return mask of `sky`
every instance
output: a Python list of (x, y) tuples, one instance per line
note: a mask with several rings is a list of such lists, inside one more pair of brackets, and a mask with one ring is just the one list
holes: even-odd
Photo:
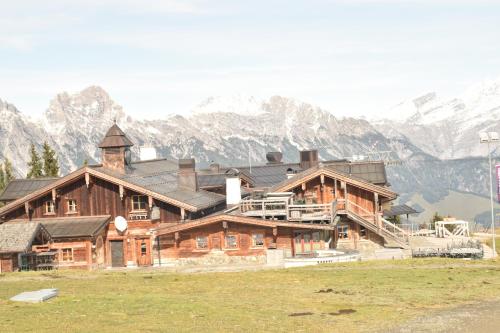
[(390, 108), (400, 102), (433, 91), (443, 96), (456, 96), (472, 84), (500, 76), (500, 1), (476, 0), (328, 0), (287, 1), (149, 0), (0, 0), (0, 98), (13, 104), (25, 114), (40, 115), (47, 109), (50, 100), (63, 91), (75, 93), (91, 85), (102, 86), (125, 111), (137, 118), (163, 118), (172, 113), (185, 114), (208, 97), (239, 95), (267, 98), (274, 95), (291, 97), (319, 106), (339, 116), (391, 117)]

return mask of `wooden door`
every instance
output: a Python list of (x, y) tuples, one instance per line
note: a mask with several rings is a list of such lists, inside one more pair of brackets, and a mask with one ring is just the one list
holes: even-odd
[(151, 254), (150, 239), (136, 239), (136, 247), (137, 265), (140, 266), (150, 266), (151, 264)]
[(122, 239), (117, 241), (110, 241), (111, 253), (111, 257), (112, 267), (124, 267), (124, 258), (123, 247), (123, 243)]

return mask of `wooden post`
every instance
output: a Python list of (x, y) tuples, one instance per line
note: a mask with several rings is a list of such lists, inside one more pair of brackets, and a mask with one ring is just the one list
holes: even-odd
[(380, 226), (379, 211), (379, 200), (378, 193), (374, 193), (374, 208), (375, 218), (375, 222), (377, 226)]
[(123, 200), (124, 194), (124, 189), (123, 185), (119, 185), (119, 195), (121, 200)]
[(52, 194), (52, 200), (55, 204), (57, 197), (57, 195), (56, 188), (53, 188), (51, 192)]
[(28, 220), (31, 220), (30, 211), (31, 207), (29, 201), (28, 201), (26, 202), (25, 203), (25, 212), (27, 216)]
[(180, 208), (181, 217), (181, 221), (184, 221), (185, 219), (185, 210), (184, 208)]
[(228, 229), (228, 225), (227, 221), (223, 221), (222, 224), (223, 230), (224, 228), (224, 233), (227, 233)]
[(90, 175), (87, 171), (85, 174), (85, 181), (87, 189), (89, 188), (90, 182)]
[(179, 232), (175, 232), (174, 235), (174, 242), (175, 248), (178, 248), (178, 243), (180, 239), (180, 237)]
[(153, 198), (152, 196), (148, 196), (148, 200), (149, 210), (151, 210), (153, 205)]

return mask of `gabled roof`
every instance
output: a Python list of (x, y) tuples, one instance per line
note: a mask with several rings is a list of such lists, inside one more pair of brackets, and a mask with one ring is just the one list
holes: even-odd
[[(151, 164), (158, 163), (162, 165), (171, 165), (171, 161), (160, 160), (144, 163), (133, 163), (132, 166), (139, 166), (124, 174), (117, 173), (100, 166), (87, 167), (83, 167), (67, 175), (6, 205), (0, 209), (0, 215), (8, 212), (23, 205), (26, 201), (30, 201), (47, 194), (51, 192), (53, 188), (59, 188), (73, 182), (77, 179), (83, 177), (86, 173), (109, 182), (152, 197), (160, 201), (194, 212), (219, 205), (225, 202), (225, 196), (204, 190), (194, 191), (178, 188), (177, 185), (176, 171), (158, 171), (151, 173), (140, 171), (146, 169), (152, 171)], [(149, 168), (145, 167), (149, 163)]]
[[(252, 180), (252, 185), (258, 188), (272, 187), (287, 179), (287, 173), (291, 172), (295, 174), (305, 171), (300, 165), (300, 163), (275, 163), (271, 164), (252, 166), (227, 167), (221, 168), (221, 173), (231, 169), (236, 169)], [(359, 178), (377, 185), (386, 185), (388, 182), (384, 163), (381, 161), (365, 161), (353, 162), (345, 160), (333, 160), (320, 162), (323, 165), (348, 175)], [(210, 170), (204, 170), (208, 172)]]
[(171, 234), (176, 232), (188, 230), (216, 223), (227, 222), (273, 228), (276, 227), (286, 227), (300, 229), (329, 230), (335, 228), (331, 225), (308, 224), (300, 223), (293, 223), (284, 221), (272, 220), (268, 220), (237, 215), (223, 214), (214, 214), (214, 215), (184, 223), (172, 226), (172, 225), (158, 228), (154, 230), (157, 235)]
[(289, 191), (298, 186), (323, 174), (328, 177), (340, 180), (352, 185), (378, 194), (389, 199), (395, 199), (398, 194), (385, 187), (373, 184), (364, 180), (338, 171), (328, 166), (319, 165), (308, 169), (272, 187), (270, 191), (277, 192), (284, 192)]
[(34, 240), (40, 233), (44, 233), (49, 240), (50, 238), (45, 229), (41, 224), (35, 222), (17, 223), (9, 223), (0, 224), (0, 253), (20, 253), (29, 251)]
[(107, 132), (104, 138), (99, 145), (99, 148), (107, 148), (128, 147), (133, 146), (132, 142), (119, 127), (115, 123)]
[(18, 199), (32, 192), (50, 184), (60, 178), (48, 178), (26, 179), (15, 179), (8, 183), (2, 194), (0, 194), (0, 201), (9, 201)]
[(3, 225), (16, 225), (14, 224), (23, 225), (33, 223), (41, 224), (48, 232), (53, 239), (64, 238), (90, 238), (96, 236), (104, 227), (108, 225), (110, 219), (110, 215), (105, 215), (103, 216), (91, 216), (73, 217), (51, 218), (46, 218), (34, 219), (30, 221), (23, 219), (13, 220), (6, 223)]

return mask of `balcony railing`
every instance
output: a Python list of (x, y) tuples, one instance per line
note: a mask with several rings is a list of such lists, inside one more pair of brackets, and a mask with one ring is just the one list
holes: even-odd
[(248, 216), (266, 218), (275, 218), (285, 220), (292, 222), (320, 222), (332, 223), (337, 213), (337, 201), (327, 204), (292, 204), (292, 201), (288, 198), (267, 198), (265, 199), (251, 199), (243, 200), (240, 204), (240, 210), (243, 215)]

